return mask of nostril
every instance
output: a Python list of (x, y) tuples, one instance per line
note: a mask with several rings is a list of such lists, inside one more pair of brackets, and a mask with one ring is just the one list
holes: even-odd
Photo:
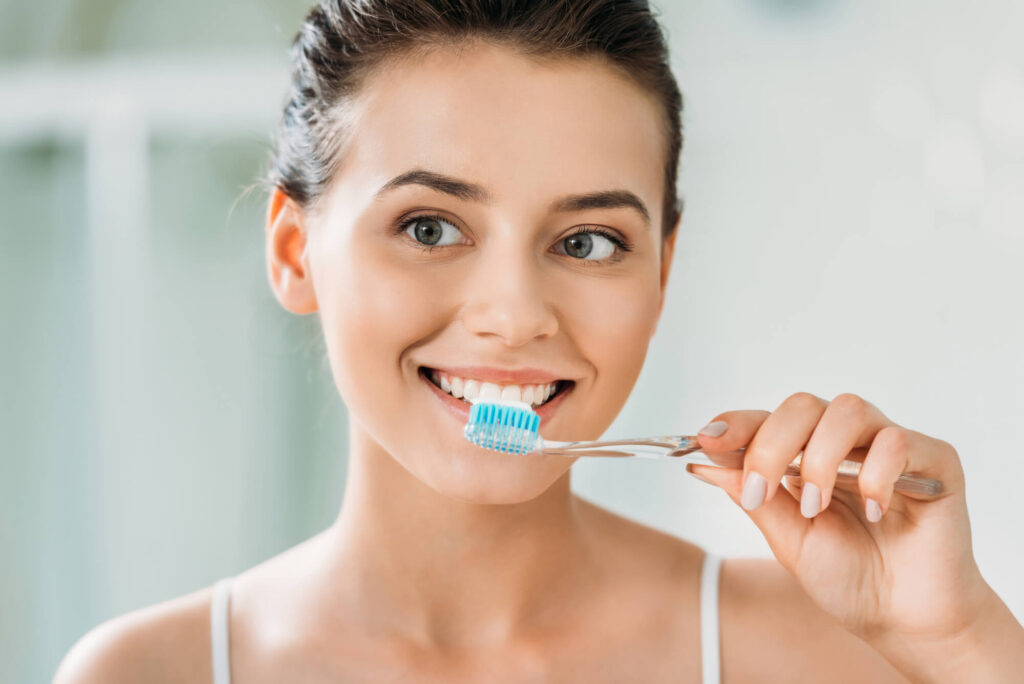
[(558, 318), (547, 303), (520, 293), (516, 295), (494, 295), (485, 301), (479, 299), (464, 306), (461, 312), (462, 323), (468, 331), (483, 336), (493, 336), (501, 339), (508, 347), (520, 347), (534, 340), (552, 337), (557, 333), (559, 326)]

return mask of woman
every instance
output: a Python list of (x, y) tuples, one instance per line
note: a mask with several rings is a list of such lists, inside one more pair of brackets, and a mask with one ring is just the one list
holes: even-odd
[[(335, 382), (351, 413), (350, 467), (342, 509), (334, 525), (313, 538), (217, 586), (112, 620), (89, 633), (65, 658), (57, 681), (717, 681), (971, 681), (1010, 680), (1024, 671), (1024, 631), (982, 577), (973, 559), (960, 462), (953, 446), (896, 424), (862, 397), (794, 394), (774, 411), (730, 411), (714, 417), (699, 438), (709, 452), (748, 447), (743, 471), (694, 466), (691, 473), (726, 491), (763, 532), (777, 560), (716, 560), (693, 545), (614, 515), (571, 494), (569, 458), (503, 455), (477, 449), (462, 438), (468, 403), (486, 382), (538, 406), (546, 439), (595, 439), (610, 425), (634, 385), (659, 318), (680, 220), (675, 185), (681, 138), (679, 95), (659, 28), (643, 1), (323, 0), (304, 22), (293, 47), (294, 74), (270, 174), (266, 251), (270, 282), (282, 306), (297, 314), (319, 313)], [(893, 481), (904, 470), (943, 480), (946, 489), (936, 501), (893, 493)], [(838, 463), (855, 448), (868, 449), (857, 492), (835, 486)], [(782, 481), (784, 467), (803, 450), (803, 480)]]

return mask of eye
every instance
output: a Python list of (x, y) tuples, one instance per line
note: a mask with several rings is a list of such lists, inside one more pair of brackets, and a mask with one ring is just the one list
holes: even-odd
[(420, 216), (408, 220), (403, 226), (405, 233), (422, 245), (428, 247), (445, 246), (462, 243), (462, 232), (452, 223), (439, 217), (429, 216)]
[(622, 241), (603, 231), (588, 229), (573, 234), (557, 242), (558, 252), (579, 260), (596, 261), (602, 261), (616, 255), (619, 250), (628, 251)]

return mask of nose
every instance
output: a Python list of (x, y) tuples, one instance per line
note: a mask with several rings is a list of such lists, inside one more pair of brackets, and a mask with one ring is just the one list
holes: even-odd
[(543, 282), (541, 265), (532, 257), (507, 258), (507, 251), (505, 258), (481, 259), (476, 265), (473, 277), (466, 282), (465, 297), (460, 316), (463, 324), (469, 332), (480, 336), (497, 338), (510, 347), (520, 347), (534, 340), (553, 336), (558, 330), (559, 322)]

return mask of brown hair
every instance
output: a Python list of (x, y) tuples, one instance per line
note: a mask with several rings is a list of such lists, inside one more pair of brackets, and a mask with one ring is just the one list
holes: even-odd
[(508, 45), (531, 57), (601, 57), (658, 97), (664, 111), (667, 143), (664, 170), (663, 236), (670, 236), (682, 208), (676, 193), (677, 168), (682, 144), (682, 97), (669, 65), (666, 40), (646, 0), (320, 0), (309, 12), (294, 40), (290, 52), (293, 64), (290, 88), (276, 137), (267, 180), (307, 210), (316, 203), (336, 170), (345, 133), (339, 112), (357, 92), (364, 78), (389, 58), (420, 49), (478, 39)]

